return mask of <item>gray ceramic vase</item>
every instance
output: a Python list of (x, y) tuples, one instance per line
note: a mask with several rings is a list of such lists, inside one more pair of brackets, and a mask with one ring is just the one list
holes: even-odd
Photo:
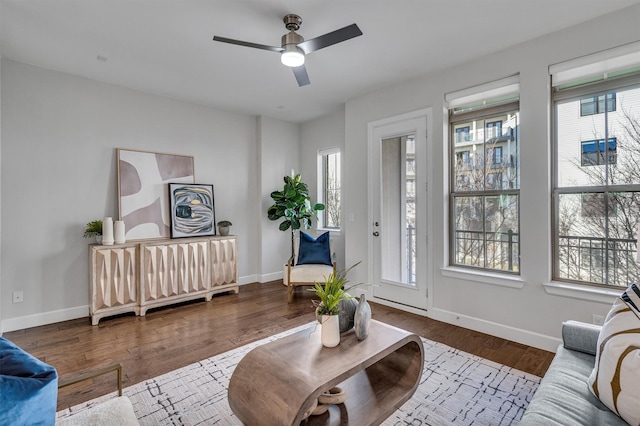
[(361, 294), (358, 306), (355, 313), (354, 319), (355, 333), (358, 340), (363, 340), (367, 338), (369, 330), (369, 326), (371, 318), (371, 310), (370, 306), (366, 300), (364, 294)]
[(339, 320), (340, 332), (342, 333), (347, 331), (354, 327), (354, 320), (355, 314), (358, 304), (358, 300), (354, 298), (352, 299), (347, 299), (339, 301)]

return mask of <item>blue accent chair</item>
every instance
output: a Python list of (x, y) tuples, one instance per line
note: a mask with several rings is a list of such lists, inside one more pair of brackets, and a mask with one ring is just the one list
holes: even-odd
[(58, 375), (55, 368), (39, 360), (26, 352), (5, 338), (0, 337), (0, 426), (45, 425), (54, 425), (56, 416), (58, 385)]

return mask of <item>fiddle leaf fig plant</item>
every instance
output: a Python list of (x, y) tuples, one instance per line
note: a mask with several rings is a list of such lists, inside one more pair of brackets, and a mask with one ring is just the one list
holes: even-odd
[(275, 203), (267, 209), (268, 218), (274, 221), (283, 219), (278, 228), (283, 232), (291, 229), (291, 256), (293, 259), (294, 253), (294, 241), (295, 231), (302, 228), (307, 229), (311, 228), (313, 217), (316, 217), (316, 212), (326, 209), (324, 204), (319, 203), (312, 205), (307, 184), (301, 181), (301, 175), (297, 174), (296, 176), (284, 176), (284, 186), (282, 191), (273, 191), (270, 195)]

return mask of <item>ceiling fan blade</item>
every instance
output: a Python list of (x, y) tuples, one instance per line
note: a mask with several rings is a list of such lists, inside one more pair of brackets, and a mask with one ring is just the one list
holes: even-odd
[(304, 65), (300, 65), (302, 66), (292, 68), (293, 72), (298, 83), (299, 87), (305, 86), (310, 84), (310, 82), (306, 69)]
[(302, 42), (297, 45), (299, 47), (307, 54), (326, 47), (345, 41), (363, 34), (359, 28), (355, 23), (348, 26), (309, 40)]
[(224, 37), (214, 36), (213, 39), (215, 41), (232, 44), (249, 47), (276, 52), (280, 53), (285, 49), (273, 46), (265, 45), (249, 42), (226, 38)]

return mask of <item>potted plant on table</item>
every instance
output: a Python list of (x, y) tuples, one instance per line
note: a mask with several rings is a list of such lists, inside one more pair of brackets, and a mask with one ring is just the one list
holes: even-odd
[(226, 220), (222, 220), (217, 223), (219, 232), (221, 236), (227, 236), (229, 233), (229, 227), (233, 225), (232, 224), (231, 222)]
[[(315, 292), (316, 296), (320, 299), (317, 305), (316, 316), (322, 327), (321, 334), (321, 339), (324, 346), (329, 347), (333, 347), (338, 345), (340, 341), (340, 332), (350, 329), (353, 325), (353, 318), (355, 314), (357, 303), (354, 303), (354, 298), (347, 291), (365, 283), (357, 284), (345, 289), (345, 286), (348, 281), (346, 277), (349, 271), (360, 263), (359, 262), (345, 270), (333, 272), (325, 278), (324, 283), (315, 282), (314, 287), (310, 290)], [(344, 310), (347, 315), (343, 318), (347, 322), (347, 327), (341, 327), (341, 322), (340, 313)]]
[(95, 220), (86, 224), (85, 229), (83, 236), (85, 238), (91, 238), (95, 237), (98, 244), (102, 243), (102, 231), (103, 225), (102, 220)]

